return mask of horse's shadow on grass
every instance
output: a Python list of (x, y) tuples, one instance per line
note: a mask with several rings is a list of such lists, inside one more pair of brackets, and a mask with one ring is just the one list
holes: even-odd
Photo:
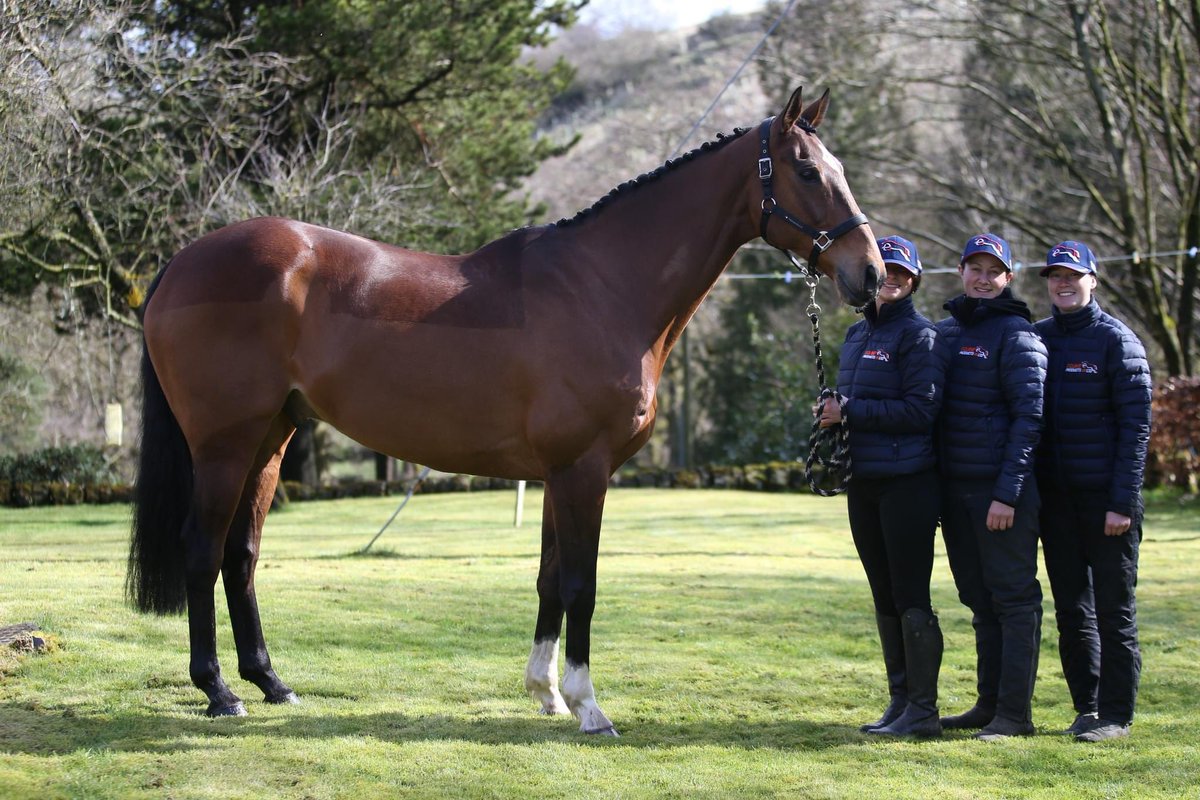
[(677, 723), (656, 719), (618, 721), (621, 737), (583, 735), (574, 719), (531, 714), (493, 715), (473, 719), (437, 714), (417, 716), (396, 713), (316, 714), (293, 708), (283, 715), (256, 716), (250, 703), (250, 717), (217, 719), (134, 709), (111, 714), (91, 715), (68, 708), (49, 709), (9, 703), (0, 705), (0, 751), (47, 755), (101, 749), (110, 751), (167, 753), (204, 748), (204, 739), (268, 738), (284, 740), (364, 737), (395, 744), (438, 741), (494, 745), (584, 744), (599, 747), (668, 748), (672, 747), (717, 746), (754, 750), (816, 751), (862, 744), (869, 740), (854, 727), (816, 723), (804, 720), (723, 720)]

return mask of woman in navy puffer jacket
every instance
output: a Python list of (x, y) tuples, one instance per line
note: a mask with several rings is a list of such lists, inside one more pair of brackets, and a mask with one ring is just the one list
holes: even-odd
[(1067, 730), (1083, 742), (1125, 737), (1132, 721), (1141, 668), (1136, 617), (1135, 592), (1142, 512), (1140, 493), (1150, 428), (1151, 379), (1144, 347), (1133, 331), (1101, 309), (1092, 296), (1096, 283), (1096, 260), (1086, 244), (1067, 240), (1050, 249), (1044, 269), (1053, 315), (1036, 324), (1050, 353), (1046, 389), (1046, 429), (1039, 452), (1037, 473), (1042, 496), (1041, 531), (1046, 568), (1055, 602), (1061, 663), (1078, 717)]
[(1013, 278), (1010, 248), (1002, 238), (986, 232), (968, 239), (959, 268), (965, 292), (944, 305), (952, 316), (936, 325), (949, 359), (939, 431), (939, 467), (942, 477), (942, 530), (960, 601), (972, 610), (976, 641), (978, 700), (969, 712), (941, 719), (944, 728), (982, 728), (975, 737), (988, 741), (1034, 733), (1030, 710), (1040, 642), (1042, 592), (1037, 577), (1039, 496), (1033, 474), (1035, 452), (1041, 432), (1046, 351), (1031, 323), (1028, 307), (1013, 296), (1009, 284)]
[(912, 297), (920, 282), (921, 266), (915, 244), (899, 236), (889, 236), (877, 240), (887, 273), (876, 302), (864, 310), (865, 319), (850, 327), (841, 354), (838, 382), (841, 404), (827, 403), (820, 423), (824, 426), (840, 423), (847, 426), (853, 473), (846, 490), (852, 535), (871, 588), (891, 701), (879, 721), (862, 726), (864, 732), (889, 736), (936, 736), (941, 734), (937, 703), (937, 681), (942, 655), (942, 636), (931, 606), (929, 589), (939, 502), (932, 433), (939, 406), (945, 359), (936, 348), (934, 324), (915, 310)]

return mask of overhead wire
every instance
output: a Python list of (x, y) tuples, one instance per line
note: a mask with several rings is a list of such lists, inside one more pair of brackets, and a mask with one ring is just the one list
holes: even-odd
[[(1156, 251), (1148, 253), (1136, 252), (1129, 254), (1116, 256), (1096, 257), (1097, 262), (1110, 262), (1135, 261), (1184, 255), (1195, 259), (1200, 252), (1200, 246), (1194, 245), (1186, 249), (1178, 250)], [(787, 284), (802, 277), (799, 272), (789, 270), (784, 272), (762, 273), (724, 273), (721, 278), (732, 280), (758, 280), (763, 279), (782, 280)], [(1027, 269), (1039, 269), (1046, 266), (1046, 262), (1028, 263), (1017, 261), (1013, 263), (1015, 274)], [(946, 274), (957, 273), (958, 267), (924, 267), (921, 274)], [(774, 249), (761, 245), (750, 244), (743, 246), (743, 249)]]

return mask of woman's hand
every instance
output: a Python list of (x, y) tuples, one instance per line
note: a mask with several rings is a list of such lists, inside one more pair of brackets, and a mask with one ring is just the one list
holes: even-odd
[(842, 405), (846, 398), (834, 399), (836, 398), (828, 398), (821, 409), (821, 414), (819, 420), (819, 428), (827, 428), (843, 422)]
[(1015, 510), (1012, 506), (993, 500), (988, 511), (986, 522), (987, 530), (996, 531), (1008, 530), (1013, 526), (1015, 515)]
[(1128, 531), (1131, 527), (1132, 522), (1131, 518), (1116, 512), (1108, 511), (1106, 515), (1104, 532), (1106, 536), (1117, 536), (1122, 535)]

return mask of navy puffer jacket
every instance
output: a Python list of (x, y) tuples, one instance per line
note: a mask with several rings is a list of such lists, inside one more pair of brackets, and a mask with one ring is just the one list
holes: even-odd
[(1052, 316), (1036, 324), (1049, 352), (1049, 368), (1046, 383), (1046, 424), (1037, 464), (1039, 478), (1072, 488), (1108, 492), (1110, 510), (1133, 518), (1138, 507), (1150, 429), (1151, 376), (1144, 348), (1137, 336), (1124, 324), (1108, 314), (1093, 300), (1087, 307), (1065, 315), (1054, 307)]
[(837, 390), (848, 399), (842, 409), (847, 428), (854, 477), (875, 478), (911, 474), (934, 467), (933, 427), (940, 405), (944, 363), (942, 355), (935, 347), (936, 334), (932, 323), (917, 311), (910, 296), (896, 303), (884, 304), (878, 312), (872, 303), (865, 309), (864, 318), (849, 329), (841, 352)]
[(1042, 426), (1043, 388), (1047, 362), (1046, 350), (1031, 322), (1028, 307), (1006, 288), (997, 298), (977, 299), (961, 295), (944, 304), (952, 316), (936, 324), (941, 345), (948, 358), (943, 404), (938, 426), (939, 465), (944, 478), (993, 481), (992, 498), (1015, 508), (1033, 472), (1035, 454)]

